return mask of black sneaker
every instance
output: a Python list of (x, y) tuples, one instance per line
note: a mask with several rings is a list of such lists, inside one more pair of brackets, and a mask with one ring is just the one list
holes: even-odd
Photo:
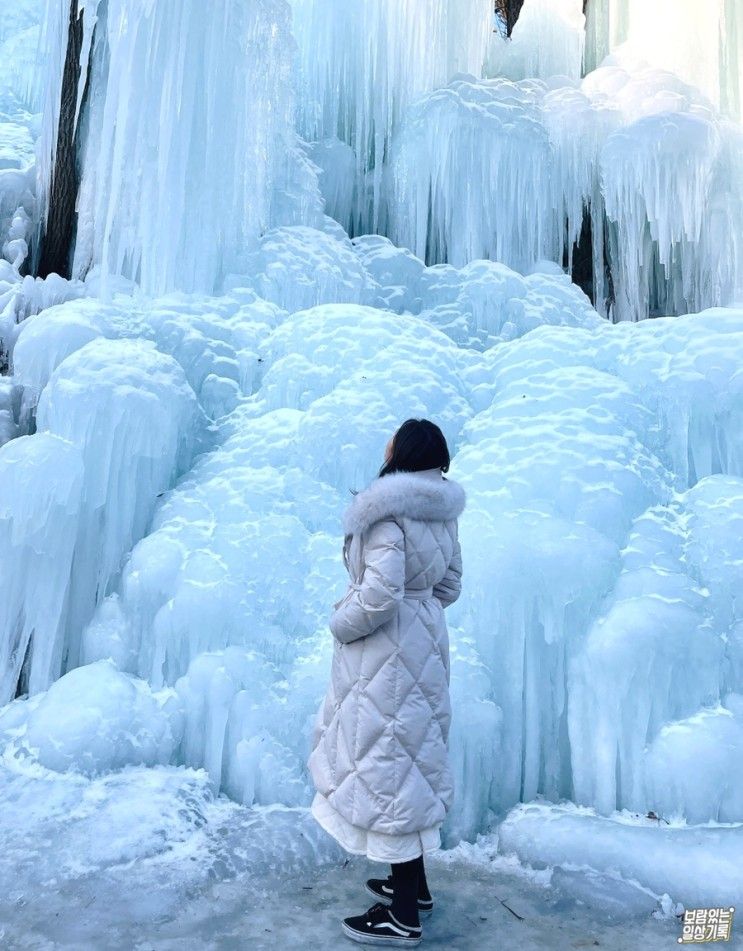
[[(379, 901), (387, 905), (391, 904), (392, 898), (394, 891), (392, 884), (392, 876), (390, 875), (385, 880), (379, 879), (373, 879), (367, 880), (365, 887), (368, 892)], [(432, 913), (433, 907), (433, 899), (424, 900), (419, 897), (417, 903), (419, 916), (426, 917)]]
[(389, 908), (381, 903), (377, 903), (369, 908), (365, 914), (347, 918), (342, 921), (343, 932), (350, 938), (358, 943), (380, 945), (397, 945), (405, 947), (413, 947), (419, 945), (422, 939), (422, 930), (420, 926), (412, 927), (404, 925), (395, 919)]

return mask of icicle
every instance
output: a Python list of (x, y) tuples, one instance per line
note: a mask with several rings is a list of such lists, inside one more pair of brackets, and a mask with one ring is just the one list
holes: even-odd
[(429, 0), (423, 10), (417, 0), (361, 0), (352, 4), (345, 0), (292, 0), (295, 33), (300, 49), (301, 76), (300, 129), (310, 140), (339, 139), (352, 147), (356, 158), (356, 195), (350, 220), (340, 220), (353, 234), (379, 230), (384, 221), (383, 198), (384, 168), (391, 136), (407, 106), (422, 94), (446, 83), (457, 73), (481, 74), (493, 18), (492, 0)]

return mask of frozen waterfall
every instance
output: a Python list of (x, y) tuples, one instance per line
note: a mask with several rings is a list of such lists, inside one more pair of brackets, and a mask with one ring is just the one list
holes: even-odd
[[(697, 36), (682, 12), (692, 4), (605, 0), (528, 0), (511, 39), (501, 35), (489, 0), (217, 0), (197, 1), (85, 0), (81, 83), (76, 97), (81, 149), (71, 278), (33, 276), (33, 258), (51, 199), (68, 4), (14, 0), (0, 27), (0, 801), (40, 803), (11, 813), (30, 828), (49, 803), (141, 804), (159, 843), (153, 808), (168, 816), (167, 835), (188, 837), (222, 813), (261, 832), (244, 861), (260, 866), (299, 850), (309, 862), (332, 861), (336, 852), (302, 832), (311, 795), (306, 762), (314, 717), (325, 690), (333, 647), (326, 618), (344, 583), (340, 516), (351, 495), (374, 477), (390, 433), (409, 415), (435, 418), (452, 448), (451, 473), (469, 492), (460, 530), (465, 567), (463, 596), (449, 611), (454, 716), (450, 748), (457, 793), (445, 830), (447, 846), (502, 830), (501, 847), (534, 866), (587, 866), (640, 885), (656, 902), (743, 894), (741, 877), (686, 863), (681, 843), (738, 857), (743, 810), (743, 576), (743, 129), (740, 118), (743, 23), (733, 0), (712, 0)], [(100, 852), (118, 866), (141, 855), (123, 835)], [(46, 879), (54, 879), (56, 845), (51, 844)]]

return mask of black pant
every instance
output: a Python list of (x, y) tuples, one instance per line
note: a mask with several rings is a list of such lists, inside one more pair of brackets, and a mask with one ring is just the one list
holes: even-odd
[(392, 915), (401, 923), (413, 927), (419, 927), (418, 898), (430, 899), (425, 872), (423, 856), (417, 858), (407, 862), (391, 864), (393, 895), (391, 910)]

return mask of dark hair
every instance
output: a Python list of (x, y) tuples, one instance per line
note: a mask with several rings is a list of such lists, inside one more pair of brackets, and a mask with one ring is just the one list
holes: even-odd
[(379, 472), (380, 477), (397, 472), (413, 472), (440, 467), (446, 473), (450, 464), (450, 455), (446, 440), (440, 428), (434, 423), (426, 419), (411, 418), (405, 421), (395, 433), (390, 460), (383, 465)]

